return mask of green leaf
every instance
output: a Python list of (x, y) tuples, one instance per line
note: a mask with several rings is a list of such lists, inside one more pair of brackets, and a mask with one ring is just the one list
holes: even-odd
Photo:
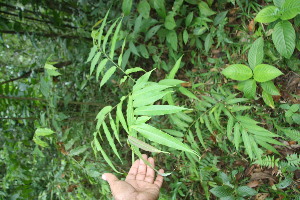
[(152, 104), (157, 101), (164, 97), (166, 95), (170, 93), (172, 93), (172, 91), (156, 91), (152, 93), (149, 93), (143, 97), (139, 98), (135, 98), (134, 103), (133, 101), (133, 106), (135, 107), (139, 107)]
[(69, 156), (75, 156), (80, 154), (86, 151), (88, 148), (87, 146), (80, 146), (76, 148), (71, 150), (69, 154)]
[(169, 134), (176, 137), (184, 137), (184, 134), (182, 132), (170, 129), (164, 129), (162, 130)]
[(38, 128), (35, 132), (35, 136), (46, 136), (51, 135), (55, 132), (51, 130), (52, 129), (44, 128)]
[[(118, 58), (118, 66), (121, 66), (122, 69), (124, 69), (126, 64), (127, 64), (127, 63), (129, 56), (127, 52), (129, 52), (130, 55), (130, 51), (131, 50), (127, 49), (124, 55), (124, 58), (126, 58), (126, 56), (128, 56), (127, 59), (124, 59), (125, 61), (126, 62), (122, 63), (123, 60), (123, 55), (124, 49), (126, 42), (126, 38), (125, 38), (122, 45), (121, 52)], [(124, 63), (124, 68), (123, 66)]]
[(119, 134), (119, 132), (117, 128), (116, 124), (113, 119), (111, 115), (111, 113), (109, 113), (110, 125), (113, 131), (115, 137), (121, 145), (122, 145), (120, 141)]
[[(102, 37), (104, 29), (104, 27), (106, 24), (107, 19), (109, 12), (110, 11), (108, 11), (105, 16), (102, 22), (101, 26), (98, 31), (99, 31), (99, 33), (97, 37), (98, 45), (98, 46), (100, 49)], [(98, 25), (94, 25), (94, 27), (96, 26)]]
[(171, 12), (166, 16), (164, 24), (165, 28), (169, 30), (172, 30), (176, 27), (176, 23), (174, 19), (174, 14)]
[(186, 82), (181, 80), (175, 79), (164, 79), (158, 82), (160, 83), (158, 84), (163, 85), (172, 86), (176, 86), (182, 83), (184, 83)]
[(140, 1), (140, 2), (137, 7), (138, 12), (146, 19), (150, 18), (149, 17), (150, 11), (150, 6), (148, 2), (146, 1), (148, 0), (144, 0)]
[(135, 100), (139, 98), (144, 98), (147, 94), (151, 96), (152, 93), (153, 95), (158, 93), (165, 89), (170, 88), (170, 86), (164, 85), (160, 85), (156, 83), (153, 84), (149, 85), (144, 87), (144, 88), (139, 90), (135, 90), (132, 94), (133, 99)]
[(95, 55), (97, 50), (97, 46), (93, 46), (90, 51), (88, 58), (86, 62), (90, 62)]
[(96, 146), (97, 151), (100, 151), (104, 159), (111, 168), (116, 172), (122, 174), (118, 171), (117, 171), (112, 162), (102, 148), (97, 138), (95, 137), (94, 136), (94, 141), (93, 141), (95, 146)]
[(253, 154), (253, 153), (250, 141), (250, 137), (245, 129), (243, 129), (241, 130), (243, 142), (247, 153), (252, 161), (253, 157), (254, 159)]
[(207, 149), (207, 148), (203, 139), (201, 131), (199, 124), (199, 123), (197, 120), (195, 124), (196, 132), (197, 136), (202, 146), (206, 149)]
[(243, 91), (243, 92), (245, 96), (246, 97), (250, 99), (251, 99), (255, 98), (256, 94), (256, 87), (257, 89), (256, 81), (254, 79), (250, 79), (239, 83), (238, 85), (238, 89), (242, 91)]
[(228, 186), (224, 186), (226, 185), (222, 186), (218, 186), (211, 189), (210, 192), (214, 194), (216, 196), (220, 198), (230, 196), (232, 195), (234, 191), (233, 190), (233, 189)]
[(116, 67), (114, 66), (113, 66), (108, 70), (107, 70), (102, 79), (100, 83), (100, 87), (102, 87), (109, 79), (114, 73), (116, 71)]
[(205, 52), (208, 53), (213, 43), (213, 39), (211, 35), (211, 33), (209, 33), (206, 37), (204, 45), (205, 49)]
[(113, 59), (114, 55), (115, 48), (117, 40), (120, 30), (122, 23), (122, 19), (121, 19), (117, 27), (111, 40), (111, 45), (109, 57), (112, 59)]
[(210, 16), (216, 14), (216, 12), (210, 9), (206, 2), (202, 1), (199, 3), (198, 2), (198, 7), (201, 14), (201, 16), (206, 16), (204, 17)]
[(102, 60), (101, 60), (97, 67), (96, 74), (96, 79), (98, 82), (99, 76), (100, 74), (108, 61), (108, 59), (106, 58)]
[(254, 79), (258, 82), (266, 82), (271, 80), (283, 74), (280, 70), (273, 66), (265, 64), (259, 64), (261, 65), (257, 65), (254, 69)]
[(261, 87), (262, 87), (264, 91), (271, 95), (280, 95), (280, 94), (277, 88), (272, 81), (269, 81), (261, 83)]
[(153, 0), (154, 9), (155, 9), (158, 14), (161, 18), (165, 18), (166, 16), (165, 4), (163, 3), (166, 1), (162, 0)]
[(240, 139), (241, 138), (240, 127), (239, 123), (236, 123), (234, 126), (234, 144), (236, 148), (237, 151), (239, 149)]
[(129, 133), (127, 125), (122, 111), (122, 106), (124, 98), (122, 97), (120, 102), (117, 106), (117, 110), (116, 112), (117, 116), (120, 121), (120, 122), (122, 125), (124, 129), (127, 133)]
[(146, 138), (154, 142), (173, 148), (191, 153), (192, 153), (198, 156), (189, 146), (180, 142), (180, 141), (166, 133), (154, 127), (147, 124), (140, 124), (142, 125), (138, 125), (132, 126), (133, 129), (137, 131), (141, 134)]
[(112, 107), (110, 106), (105, 106), (105, 107), (101, 109), (101, 111), (97, 114), (96, 119), (97, 119), (97, 123), (96, 128), (97, 130), (101, 127), (102, 123), (106, 117), (108, 113), (112, 110)]
[(153, 27), (146, 33), (145, 40), (146, 41), (147, 41), (155, 35), (162, 25), (157, 25)]
[(107, 140), (108, 141), (110, 146), (115, 154), (119, 159), (122, 163), (122, 159), (120, 157), (115, 144), (110, 132), (105, 122), (103, 121), (102, 125), (103, 127), (104, 132), (106, 136)]
[(110, 27), (107, 32), (103, 40), (102, 47), (102, 51), (105, 52), (106, 50), (106, 45), (109, 37), (112, 33), (114, 28), (116, 25), (118, 21), (117, 19)]
[(269, 6), (267, 7), (266, 7), (259, 12), (255, 18), (255, 21), (263, 23), (269, 23), (275, 21), (280, 17), (279, 14), (279, 8), (278, 8), (275, 6)]
[(129, 74), (140, 71), (144, 71), (145, 73), (145, 70), (139, 67), (134, 67), (136, 68), (131, 68), (126, 70), (125, 73), (125, 74)]
[(172, 30), (173, 31), (169, 31), (166, 37), (168, 43), (172, 48), (174, 51), (177, 51), (178, 44), (178, 40), (176, 31)]
[(269, 94), (265, 91), (263, 91), (262, 94), (263, 99), (266, 104), (272, 108), (275, 108), (274, 102), (272, 97), (273, 96)]
[(183, 31), (183, 40), (184, 44), (187, 44), (189, 36), (189, 35), (186, 29)]
[(90, 70), (90, 76), (93, 72), (95, 67), (98, 62), (99, 59), (101, 55), (101, 52), (97, 52), (97, 53), (93, 59), (91, 63)]
[(194, 94), (187, 89), (183, 87), (179, 87), (179, 91), (186, 96), (193, 99), (199, 100)]
[(277, 50), (282, 56), (286, 58), (290, 58), (292, 55), (294, 51), (295, 47), (295, 43), (296, 37), (295, 30), (292, 25), (289, 21), (283, 21), (279, 22), (275, 25), (274, 30), (272, 34), (272, 38), (273, 42), (274, 43)]
[(228, 78), (230, 78), (234, 80), (238, 80), (241, 81), (246, 80), (252, 77), (252, 71), (248, 66), (241, 64), (234, 64), (229, 66), (222, 71), (222, 74)]
[[(129, 128), (132, 124), (133, 125), (135, 118), (134, 119), (133, 106), (133, 100), (131, 95), (129, 95), (128, 97), (127, 110), (126, 108), (127, 123)], [(131, 133), (130, 127), (129, 129), (129, 133)]]
[(232, 132), (234, 124), (234, 118), (233, 117), (229, 117), (227, 125), (227, 137), (230, 141), (232, 137)]
[(247, 116), (242, 116), (238, 115), (237, 114), (236, 119), (244, 124), (254, 125), (258, 124), (258, 122), (252, 119)]
[(299, 0), (285, 0), (285, 1), (282, 6), (281, 9), (281, 17), (279, 17), (283, 20), (288, 20), (293, 18), (298, 14), (300, 13), (300, 5)]
[(262, 37), (260, 37), (253, 43), (249, 51), (248, 56), (248, 61), (251, 68), (252, 69), (254, 69), (257, 65), (262, 63), (264, 55), (263, 46), (264, 46), (264, 42)]
[(283, 4), (286, 0), (273, 0), (274, 5), (278, 7), (279, 8), (281, 8)]
[(278, 187), (276, 188), (282, 189), (286, 188), (292, 184), (293, 180), (292, 178), (288, 177), (285, 178), (285, 179), (276, 185)]
[(169, 74), (167, 76), (168, 79), (174, 79), (175, 78), (175, 74), (176, 74), (180, 66), (181, 60), (183, 56), (183, 54), (176, 62)]
[(144, 87), (148, 80), (151, 74), (151, 72), (154, 70), (152, 70), (148, 72), (143, 75), (138, 79), (133, 87), (133, 92), (135, 92), (135, 91), (140, 89)]
[(130, 14), (130, 13), (132, 6), (132, 0), (123, 0), (122, 5), (122, 10), (125, 16)]
[(135, 146), (146, 151), (156, 153), (168, 153), (169, 155), (169, 152), (162, 151), (142, 141), (134, 137), (130, 136), (128, 136), (128, 139), (129, 143), (130, 143)]
[(134, 110), (134, 114), (137, 115), (162, 115), (176, 113), (181, 111), (186, 110), (186, 108), (178, 107), (179, 106), (165, 105), (150, 105), (152, 106), (147, 106), (139, 107)]
[(46, 142), (42, 141), (39, 137), (33, 137), (33, 141), (38, 145), (42, 147), (48, 147), (49, 146)]
[(257, 191), (247, 186), (241, 186), (236, 189), (238, 190), (236, 190), (238, 195), (243, 197), (248, 196), (253, 196), (257, 194)]
[(185, 22), (186, 28), (187, 26), (188, 28), (191, 23), (193, 19), (193, 12), (189, 12), (188, 16), (185, 18)]

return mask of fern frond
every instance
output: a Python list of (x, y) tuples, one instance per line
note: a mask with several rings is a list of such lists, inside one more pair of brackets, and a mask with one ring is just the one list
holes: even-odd
[(295, 153), (296, 154), (293, 154), (287, 155), (286, 159), (289, 166), (299, 167), (300, 163), (300, 155)]
[(275, 157), (273, 156), (265, 156), (267, 157), (263, 158), (260, 160), (255, 161), (254, 163), (259, 165), (263, 167), (273, 168), (274, 167), (279, 165), (279, 158), (275, 159)]

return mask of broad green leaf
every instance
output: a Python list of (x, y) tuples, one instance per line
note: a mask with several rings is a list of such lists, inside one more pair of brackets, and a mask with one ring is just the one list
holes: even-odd
[(199, 100), (194, 94), (187, 89), (183, 87), (179, 87), (179, 91), (186, 96), (193, 99)]
[(138, 148), (142, 149), (149, 152), (158, 153), (168, 153), (169, 155), (169, 152), (162, 151), (142, 141), (134, 137), (130, 136), (128, 136), (128, 139), (129, 143), (130, 143)]
[(272, 34), (272, 38), (273, 42), (274, 43), (277, 50), (282, 56), (286, 58), (290, 58), (292, 55), (294, 51), (295, 47), (295, 43), (296, 37), (295, 30), (292, 25), (289, 21), (283, 21), (279, 22), (275, 25), (274, 30)]
[(140, 124), (144, 124), (145, 123), (152, 118), (148, 116), (140, 116), (142, 117), (138, 117), (135, 122), (136, 125)]
[(38, 137), (33, 137), (33, 141), (38, 145), (42, 147), (48, 147), (49, 146), (48, 143), (47, 143), (43, 141)]
[(184, 56), (182, 55), (176, 62), (169, 74), (167, 76), (168, 79), (174, 79), (175, 78), (175, 74), (176, 74), (180, 66), (182, 57)]
[(228, 104), (235, 104), (243, 102), (245, 102), (250, 101), (246, 98), (236, 98), (232, 99), (229, 99), (225, 101), (227, 105)]
[(80, 154), (86, 151), (88, 148), (87, 146), (80, 146), (76, 148), (71, 150), (69, 154), (69, 156), (75, 156)]
[(182, 132), (170, 129), (164, 129), (162, 130), (169, 134), (176, 137), (184, 137), (184, 134)]
[(228, 12), (229, 11), (225, 11), (218, 13), (214, 19), (214, 23), (213, 21), (214, 26), (216, 26), (220, 24), (222, 22), (223, 22)]
[(117, 19), (110, 27), (107, 32), (103, 40), (102, 47), (102, 51), (105, 52), (106, 52), (106, 46), (108, 39), (112, 33), (114, 28), (115, 28), (116, 25), (118, 21)]
[(195, 127), (197, 136), (202, 146), (206, 149), (207, 149), (207, 148), (203, 139), (201, 131), (199, 124), (198, 120), (197, 122), (196, 120)]
[(211, 189), (210, 192), (214, 194), (216, 196), (220, 198), (222, 198), (230, 196), (234, 193), (234, 190), (228, 186), (224, 185), (225, 186), (218, 186)]
[(229, 66), (222, 71), (222, 74), (228, 78), (230, 78), (234, 80), (238, 80), (241, 81), (246, 80), (252, 77), (252, 71), (248, 66), (241, 64), (234, 64)]
[(175, 126), (179, 128), (180, 130), (185, 131), (186, 131), (186, 128), (190, 126), (189, 125), (183, 121), (179, 119), (176, 115), (170, 115), (171, 121), (174, 125)]
[(125, 73), (126, 74), (128, 74), (140, 71), (144, 71), (145, 73), (145, 70), (139, 67), (134, 67), (136, 68), (131, 68), (126, 70)]
[(153, 0), (153, 2), (154, 8), (159, 16), (164, 19), (166, 16), (166, 12), (164, 0)]
[(266, 137), (257, 135), (253, 135), (253, 137), (256, 137), (254, 138), (268, 143), (281, 146), (285, 146), (286, 145), (278, 141), (277, 140), (270, 137)]
[(243, 197), (248, 196), (253, 196), (257, 194), (257, 191), (247, 186), (241, 186), (236, 189), (238, 190), (236, 190), (238, 195)]
[(149, 17), (150, 11), (150, 6), (148, 2), (146, 1), (148, 0), (144, 0), (140, 1), (137, 7), (138, 12), (146, 19), (150, 18)]
[(242, 121), (242, 126), (248, 130), (248, 132), (252, 133), (259, 136), (266, 137), (280, 137), (280, 136), (271, 132), (267, 130), (262, 127), (258, 126), (254, 124), (250, 124), (244, 123)]
[(178, 39), (177, 34), (175, 30), (171, 30), (173, 31), (169, 31), (166, 37), (168, 43), (174, 51), (177, 51), (178, 45)]
[(250, 79), (239, 83), (238, 85), (238, 89), (242, 91), (243, 91), (243, 92), (245, 96), (246, 97), (250, 99), (251, 99), (255, 98), (256, 94), (256, 87), (257, 89), (256, 81), (254, 79)]
[(111, 45), (109, 57), (112, 59), (113, 59), (114, 55), (115, 48), (118, 36), (119, 36), (120, 29), (122, 24), (122, 19), (121, 19), (117, 27), (111, 40)]
[(138, 125), (132, 126), (133, 129), (137, 131), (146, 138), (154, 142), (173, 148), (191, 153), (192, 153), (198, 156), (189, 146), (180, 142), (180, 141), (166, 133), (154, 127), (147, 124), (140, 124), (142, 125)]
[(264, 46), (264, 42), (262, 37), (260, 37), (253, 43), (249, 51), (248, 56), (248, 61), (251, 68), (253, 70), (257, 65), (262, 63), (264, 55), (263, 46)]
[(254, 159), (253, 154), (253, 153), (251, 145), (249, 136), (246, 130), (244, 129), (241, 130), (243, 142), (247, 153), (252, 161), (253, 157)]
[(117, 116), (120, 121), (120, 122), (122, 125), (124, 129), (127, 133), (129, 133), (127, 125), (122, 111), (122, 105), (124, 98), (122, 97), (120, 102), (117, 106), (117, 110), (116, 112)]
[(108, 113), (112, 110), (112, 107), (110, 106), (105, 106), (105, 107), (101, 109), (101, 110), (97, 115), (96, 117), (97, 121), (96, 129), (98, 130), (101, 126)]
[(255, 21), (263, 23), (269, 23), (275, 21), (280, 17), (279, 12), (279, 8), (278, 8), (275, 6), (269, 6), (267, 7), (266, 7), (259, 12), (255, 18)]
[(260, 139), (256, 139), (255, 137), (255, 140), (258, 144), (266, 149), (278, 154), (279, 154), (277, 150), (272, 146), (266, 142)]
[(117, 171), (112, 162), (102, 148), (97, 138), (95, 137), (94, 136), (94, 141), (93, 141), (95, 146), (96, 146), (97, 151), (100, 151), (103, 157), (109, 166), (116, 172), (122, 174), (118, 171)]
[(175, 114), (177, 117), (189, 123), (193, 122), (194, 121), (193, 118), (192, 118), (186, 114), (182, 112), (179, 112)]
[(283, 4), (285, 1), (286, 0), (273, 0), (274, 5), (278, 7), (279, 8), (281, 8)]
[(242, 116), (238, 115), (237, 114), (236, 119), (244, 124), (254, 125), (258, 124), (258, 122), (252, 119), (247, 116)]
[(298, 14), (300, 13), (300, 5), (299, 0), (285, 0), (285, 1), (282, 6), (281, 9), (281, 17), (279, 17), (283, 20), (288, 20), (293, 18)]
[(239, 123), (235, 123), (234, 128), (234, 144), (236, 148), (237, 151), (239, 149), (240, 139), (241, 141), (240, 137), (241, 139), (240, 127)]
[(130, 13), (132, 6), (132, 0), (123, 0), (122, 5), (122, 10), (125, 16), (130, 14)]
[(107, 126), (105, 122), (106, 121), (103, 121), (102, 126), (108, 142), (109, 142), (109, 144), (115, 154), (119, 159), (122, 163), (122, 160), (119, 155), (119, 154), (115, 145), (115, 143)]
[(89, 56), (86, 62), (90, 62), (95, 55), (97, 50), (97, 46), (93, 46), (90, 51)]
[(172, 93), (172, 91), (160, 91), (156, 92), (156, 91), (152, 93), (146, 93), (148, 94), (144, 95), (144, 99), (143, 97), (139, 98), (135, 98), (135, 100), (133, 102), (133, 106), (135, 107), (139, 107), (152, 104), (157, 101), (161, 99), (166, 95), (170, 93)]
[(51, 130), (52, 129), (44, 128), (38, 128), (35, 132), (35, 136), (46, 136), (51, 135), (55, 132)]
[(188, 27), (189, 27), (193, 19), (193, 12), (189, 12), (188, 16), (185, 18), (185, 26)]
[(176, 23), (174, 19), (174, 14), (171, 12), (166, 16), (164, 24), (165, 28), (169, 30), (172, 30), (176, 27)]
[(146, 41), (147, 41), (155, 35), (162, 25), (157, 25), (153, 27), (146, 33), (145, 40)]
[(277, 88), (272, 81), (269, 81), (261, 83), (261, 87), (262, 87), (264, 91), (271, 95), (280, 95), (280, 94)]
[(110, 78), (114, 73), (116, 71), (116, 67), (114, 66), (113, 66), (108, 70), (107, 70), (102, 79), (100, 83), (100, 87), (102, 87)]
[(204, 45), (205, 49), (205, 52), (208, 53), (213, 43), (213, 39), (211, 33), (209, 33), (206, 37)]
[(148, 72), (143, 75), (138, 79), (133, 87), (133, 92), (134, 92), (144, 87), (148, 80), (153, 70), (152, 70)]
[(245, 106), (233, 105), (230, 109), (231, 112), (236, 112), (250, 109), (253, 107), (251, 106)]
[(198, 2), (198, 7), (201, 14), (201, 16), (208, 17), (206, 16), (210, 16), (216, 14), (216, 12), (212, 10), (211, 9), (206, 2), (202, 1), (199, 3)]
[(261, 160), (261, 159), (263, 152), (258, 146), (256, 142), (253, 137), (254, 136), (249, 135), (250, 143), (251, 143), (253, 152), (256, 158), (256, 159)]
[(101, 52), (97, 52), (97, 53), (93, 59), (91, 63), (90, 70), (90, 76), (93, 72), (95, 67), (98, 62), (99, 59), (101, 55)]
[(273, 96), (269, 94), (265, 91), (263, 91), (262, 94), (263, 99), (266, 104), (272, 108), (275, 108), (274, 102), (272, 97)]
[(147, 49), (145, 45), (142, 44), (137, 47), (140, 53), (144, 58), (148, 59), (149, 58), (149, 54)]
[(189, 36), (189, 35), (186, 29), (183, 31), (183, 40), (184, 44), (187, 44)]
[(149, 95), (154, 94), (152, 95), (156, 94), (161, 91), (165, 89), (170, 88), (170, 86), (162, 85), (160, 85), (156, 83), (149, 85), (144, 87), (144, 88), (139, 90), (135, 90), (132, 95), (133, 99), (135, 100), (139, 98), (145, 98), (145, 95)]
[(108, 61), (108, 59), (106, 58), (102, 60), (101, 60), (99, 64), (98, 65), (96, 72), (96, 80), (98, 81), (100, 73), (102, 72), (105, 66)]
[(181, 111), (186, 110), (186, 108), (178, 107), (179, 106), (167, 105), (149, 105), (151, 106), (147, 106), (139, 107), (134, 110), (134, 114), (137, 115), (162, 115), (176, 113)]
[(161, 85), (176, 86), (182, 83), (184, 83), (186, 82), (181, 80), (175, 79), (164, 79), (160, 81), (159, 82), (160, 86)]
[(271, 80), (283, 74), (280, 70), (273, 66), (265, 64), (259, 64), (261, 65), (257, 65), (254, 69), (254, 79), (258, 82), (266, 82)]

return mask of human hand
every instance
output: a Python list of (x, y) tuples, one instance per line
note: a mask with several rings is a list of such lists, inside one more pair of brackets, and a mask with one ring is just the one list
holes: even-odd
[[(161, 175), (157, 175), (156, 179), (154, 181), (155, 175), (155, 171), (144, 163), (142, 160), (136, 160), (132, 166), (125, 180), (126, 181), (121, 181), (114, 175), (110, 173), (106, 173), (102, 175), (102, 179), (106, 180), (109, 184), (113, 195), (116, 200), (157, 200), (159, 196), (159, 191), (163, 182), (163, 178)], [(143, 154), (142, 156), (145, 161), (146, 159), (151, 164), (153, 168), (155, 167), (154, 163), (154, 159), (150, 157), (147, 159), (147, 155)], [(162, 173), (165, 171), (161, 168), (158, 172)]]

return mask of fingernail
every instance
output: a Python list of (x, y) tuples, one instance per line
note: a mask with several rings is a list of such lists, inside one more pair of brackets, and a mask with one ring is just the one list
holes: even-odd
[(104, 180), (106, 180), (106, 177), (104, 173), (102, 176), (103, 181)]

